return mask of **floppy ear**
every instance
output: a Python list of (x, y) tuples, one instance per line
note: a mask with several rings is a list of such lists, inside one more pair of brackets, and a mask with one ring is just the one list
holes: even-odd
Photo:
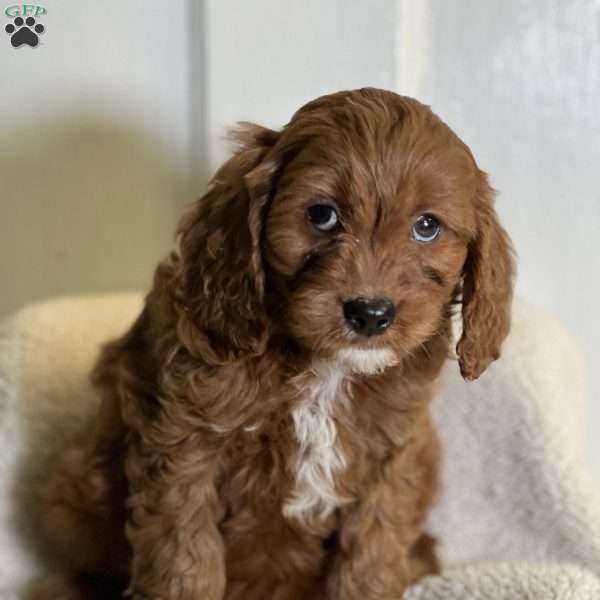
[(479, 176), (480, 180), (475, 200), (476, 224), (476, 234), (470, 245), (464, 269), (462, 309), (463, 332), (457, 348), (461, 373), (465, 379), (472, 380), (478, 378), (491, 362), (499, 358), (501, 345), (508, 333), (510, 328), (514, 265), (512, 246), (509, 237), (499, 223), (494, 206), (495, 193), (489, 185), (485, 174), (480, 172)]
[(264, 211), (269, 198), (276, 166), (275, 160), (267, 157), (279, 134), (274, 131), (250, 124), (245, 124), (231, 135), (241, 146), (231, 159), (220, 168), (211, 182), (209, 191), (184, 217), (179, 228), (180, 244), (180, 260), (177, 287), (177, 296), (180, 313), (178, 332), (180, 338), (190, 351), (212, 364), (221, 364), (248, 355), (257, 355), (264, 351), (268, 334), (268, 322), (263, 306), (264, 276), (260, 247)]

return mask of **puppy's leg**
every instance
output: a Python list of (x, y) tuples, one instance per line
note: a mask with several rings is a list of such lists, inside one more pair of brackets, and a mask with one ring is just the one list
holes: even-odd
[[(418, 493), (418, 516), (423, 518), (427, 510), (434, 502), (438, 492), (438, 473), (440, 450), (439, 439), (428, 420), (428, 433), (424, 436), (420, 451), (417, 454), (417, 461), (418, 469), (416, 473), (419, 482)], [(411, 583), (427, 575), (438, 573), (441, 568), (435, 552), (436, 539), (426, 533), (422, 533), (410, 550), (410, 579)]]
[[(223, 600), (225, 589), (224, 545), (217, 524), (223, 515), (224, 508), (219, 501), (214, 484), (219, 461), (215, 453), (206, 453), (198, 444), (198, 440), (195, 436), (178, 437), (179, 443), (160, 444), (156, 438), (147, 446), (140, 437), (131, 440), (126, 463), (126, 469), (132, 492), (129, 498), (130, 517), (127, 528), (127, 535), (133, 550), (132, 572), (129, 592), (135, 600)], [(158, 426), (149, 433), (171, 431)]]
[(339, 538), (339, 549), (328, 582), (328, 597), (332, 600), (400, 600), (409, 584), (426, 570), (424, 564), (411, 551), (419, 537), (426, 506), (422, 502), (422, 492), (427, 476), (427, 470), (418, 465), (415, 448), (403, 448), (388, 460), (375, 480), (369, 483), (368, 489), (358, 503), (343, 510)]

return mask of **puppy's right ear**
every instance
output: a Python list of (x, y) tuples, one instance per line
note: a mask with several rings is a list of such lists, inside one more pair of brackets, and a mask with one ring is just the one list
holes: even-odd
[(278, 165), (270, 152), (279, 137), (277, 132), (251, 124), (244, 124), (231, 136), (239, 145), (238, 151), (218, 171), (211, 182), (209, 191), (184, 217), (180, 226), (180, 261), (177, 288), (177, 295), (180, 312), (178, 331), (180, 338), (190, 351), (212, 364), (221, 364), (249, 355), (257, 355), (264, 351), (270, 325), (263, 306), (264, 276), (260, 246), (264, 213), (271, 194), (273, 181)]

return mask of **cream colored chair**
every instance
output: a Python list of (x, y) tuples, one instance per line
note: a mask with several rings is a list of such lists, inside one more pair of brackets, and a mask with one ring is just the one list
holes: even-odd
[[(442, 575), (427, 578), (409, 590), (407, 600), (600, 600), (600, 496), (584, 470), (582, 443), (583, 381), (578, 350), (555, 320), (523, 302), (515, 305), (513, 330), (505, 346), (503, 356), (477, 383), (462, 382), (455, 364), (449, 363), (443, 392), (433, 405), (444, 448), (443, 493), (430, 519), (429, 528), (437, 536), (444, 569)], [(136, 294), (61, 299), (30, 306), (0, 324), (0, 600), (19, 598), (19, 589), (44, 569), (44, 559), (35, 551), (35, 485), (47, 475), (54, 450), (76, 435), (95, 410), (98, 400), (87, 378), (101, 343), (122, 333), (138, 314), (143, 300)]]

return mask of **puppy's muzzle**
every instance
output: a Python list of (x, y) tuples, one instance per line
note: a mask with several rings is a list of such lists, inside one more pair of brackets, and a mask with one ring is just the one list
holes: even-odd
[(392, 302), (385, 298), (355, 298), (344, 303), (343, 308), (345, 318), (352, 330), (358, 334), (369, 337), (384, 333), (390, 326), (393, 322), (395, 317), (395, 308)]

